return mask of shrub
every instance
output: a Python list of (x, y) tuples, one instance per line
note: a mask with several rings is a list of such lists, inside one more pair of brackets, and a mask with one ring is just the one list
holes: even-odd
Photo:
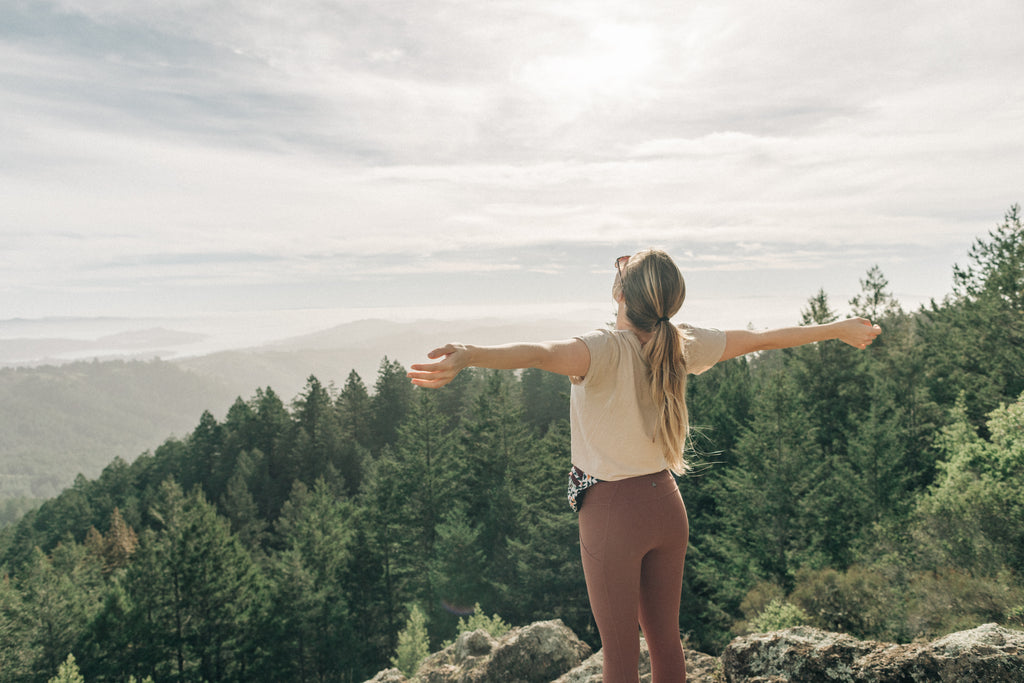
[(48, 683), (85, 683), (83, 678), (72, 654), (69, 654), (65, 662), (61, 664), (58, 670), (58, 674), (54, 677), (50, 679)]
[[(470, 632), (482, 629), (489, 633), (494, 638), (499, 638), (510, 630), (510, 625), (503, 621), (499, 615), (495, 614), (490, 617), (486, 616), (482, 611), (479, 603), (475, 603), (473, 613), (468, 618), (460, 617), (456, 630), (456, 636), (465, 632)], [(442, 649), (454, 643), (454, 639), (442, 642)]]
[(495, 614), (488, 618), (481, 610), (479, 603), (474, 605), (474, 612), (467, 618), (460, 618), (458, 624), (457, 633), (460, 633), (482, 629), (486, 631), (494, 638), (499, 638), (510, 630), (510, 625), (503, 621), (499, 615)]
[(769, 603), (766, 608), (749, 624), (754, 631), (762, 633), (809, 624), (810, 616), (799, 607), (789, 602), (776, 599)]
[(413, 677), (418, 669), (420, 664), (430, 653), (425, 616), (418, 606), (414, 605), (410, 609), (410, 614), (405, 627), (398, 635), (398, 642), (395, 655), (390, 661), (392, 665), (408, 677)]

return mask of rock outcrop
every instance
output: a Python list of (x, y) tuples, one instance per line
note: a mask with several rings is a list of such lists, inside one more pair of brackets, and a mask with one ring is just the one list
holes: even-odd
[[(719, 658), (687, 650), (688, 683), (981, 683), (1021, 683), (1024, 679), (1024, 631), (1007, 629), (991, 623), (977, 628), (947, 636), (930, 643), (900, 644), (860, 641), (850, 636), (807, 627), (797, 627), (767, 634), (755, 634), (734, 639)], [(590, 648), (558, 619), (514, 629), (497, 641), (484, 631), (463, 633), (452, 646), (427, 658), (411, 682), (394, 668), (379, 673), (371, 683), (601, 683), (602, 653), (591, 654)], [(645, 642), (641, 641), (640, 681), (650, 683), (650, 664)]]
[(864, 683), (912, 682), (917, 683), (1018, 683), (1024, 681), (1024, 632), (1006, 629), (994, 624), (988, 624), (971, 630), (952, 634), (928, 644), (897, 644), (860, 641), (848, 636), (806, 627), (798, 627), (768, 634), (758, 634), (735, 639), (722, 654), (723, 674), (728, 682), (775, 683), (798, 681), (809, 683), (845, 681)]
[[(497, 641), (484, 630), (462, 633), (454, 644), (428, 657), (422, 662), (414, 680), (418, 683), (487, 683), (493, 681), (512, 683), (549, 683), (564, 673), (576, 667), (591, 654), (591, 648), (559, 620), (552, 620), (513, 629)], [(400, 683), (405, 680), (396, 670), (392, 669), (380, 673), (373, 679), (373, 683)]]

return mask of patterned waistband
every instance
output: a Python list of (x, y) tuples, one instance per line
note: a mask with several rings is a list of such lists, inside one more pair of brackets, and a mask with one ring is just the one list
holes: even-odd
[(573, 464), (569, 472), (569, 478), (567, 494), (568, 501), (571, 508), (574, 512), (578, 512), (584, 495), (587, 489), (601, 481), (587, 474)]

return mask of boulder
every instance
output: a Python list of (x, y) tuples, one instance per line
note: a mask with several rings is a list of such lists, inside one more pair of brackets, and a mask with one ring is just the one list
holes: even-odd
[(379, 672), (378, 674), (365, 683), (406, 683), (409, 681), (402, 672), (396, 668), (391, 668)]
[(777, 681), (800, 681), (804, 683), (851, 680), (854, 661), (874, 650), (875, 644), (861, 641), (847, 635), (831, 633), (808, 627), (796, 627), (766, 634), (754, 634), (734, 639), (722, 654), (721, 659), (726, 680), (732, 682), (758, 679), (765, 683)]
[[(685, 650), (688, 683), (717, 683), (722, 681), (720, 675), (721, 665), (718, 658), (691, 650)], [(558, 678), (554, 683), (602, 683), (603, 661), (603, 654), (600, 650), (577, 667)], [(640, 643), (640, 653), (639, 670), (641, 683), (651, 683), (651, 674), (649, 650), (645, 641), (641, 636)]]
[(486, 683), (492, 681), (512, 683), (549, 683), (578, 665), (591, 653), (591, 649), (558, 619), (513, 629), (496, 641), (483, 630), (462, 634), (453, 645), (424, 659), (414, 679), (421, 683)]
[(860, 683), (1019, 683), (1024, 680), (1024, 632), (1006, 629), (993, 623), (970, 630), (952, 634), (928, 644), (899, 644), (859, 641), (849, 636), (806, 627), (797, 627), (767, 634), (749, 635), (733, 640), (721, 656), (725, 680), (731, 683), (834, 683), (841, 680)]
[(976, 683), (1024, 682), (1024, 632), (1006, 629), (994, 624), (987, 624), (977, 628), (948, 635), (929, 644), (893, 645), (883, 646), (863, 658), (858, 664), (863, 681), (924, 681)]

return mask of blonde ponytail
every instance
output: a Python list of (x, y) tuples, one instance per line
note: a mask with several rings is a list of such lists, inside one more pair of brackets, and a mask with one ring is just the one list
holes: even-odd
[(644, 348), (644, 356), (648, 366), (653, 403), (658, 409), (655, 438), (662, 441), (666, 463), (673, 472), (683, 475), (689, 468), (684, 455), (689, 432), (686, 392), (687, 374), (682, 345), (684, 341), (680, 329), (668, 321), (679, 309), (685, 298), (685, 283), (679, 270), (667, 253), (659, 250), (646, 250), (630, 258), (622, 272), (622, 292), (625, 297), (626, 315), (637, 330), (652, 333)]

